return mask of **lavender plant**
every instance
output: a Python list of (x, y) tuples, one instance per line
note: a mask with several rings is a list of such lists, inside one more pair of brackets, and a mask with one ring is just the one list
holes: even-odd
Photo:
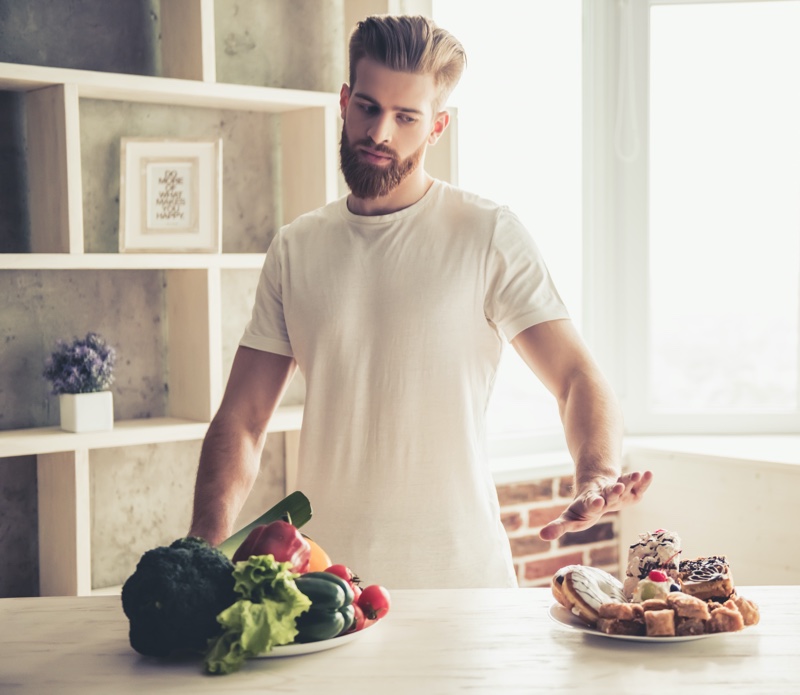
[(113, 370), (116, 359), (116, 351), (98, 334), (90, 331), (83, 340), (77, 338), (70, 344), (62, 340), (57, 341), (56, 349), (46, 361), (43, 376), (52, 383), (52, 395), (68, 394), (87, 393), (107, 390), (113, 381)]

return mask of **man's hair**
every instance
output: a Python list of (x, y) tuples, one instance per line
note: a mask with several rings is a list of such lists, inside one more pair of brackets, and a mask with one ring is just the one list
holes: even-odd
[(466, 55), (462, 45), (453, 35), (437, 26), (431, 19), (420, 16), (372, 15), (359, 22), (351, 35), (349, 45), (349, 79), (351, 88), (355, 83), (357, 63), (361, 58), (368, 57), (392, 70), (416, 74), (432, 74), (438, 93), (434, 106), (435, 111), (439, 110), (460, 79), (466, 64)]

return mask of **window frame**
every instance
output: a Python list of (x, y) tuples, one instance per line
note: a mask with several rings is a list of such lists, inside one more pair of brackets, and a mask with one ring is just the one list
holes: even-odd
[(648, 263), (649, 193), (649, 45), (651, 8), (658, 5), (759, 2), (768, 0), (583, 0), (583, 131), (584, 261), (583, 332), (594, 354), (621, 399), (628, 435), (659, 434), (768, 434), (800, 432), (800, 404), (794, 412), (749, 412), (725, 413), (697, 412), (655, 412), (649, 408)]

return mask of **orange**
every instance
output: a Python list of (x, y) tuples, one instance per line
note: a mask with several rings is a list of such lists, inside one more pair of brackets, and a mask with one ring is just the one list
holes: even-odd
[(324, 549), (309, 537), (303, 534), (305, 539), (311, 545), (311, 554), (308, 572), (323, 571), (332, 565), (332, 561)]

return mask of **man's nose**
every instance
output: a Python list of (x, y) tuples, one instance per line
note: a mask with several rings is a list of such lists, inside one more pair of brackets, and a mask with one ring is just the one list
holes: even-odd
[(393, 123), (389, 114), (376, 118), (369, 130), (368, 134), (376, 144), (382, 144), (391, 141), (393, 133)]

